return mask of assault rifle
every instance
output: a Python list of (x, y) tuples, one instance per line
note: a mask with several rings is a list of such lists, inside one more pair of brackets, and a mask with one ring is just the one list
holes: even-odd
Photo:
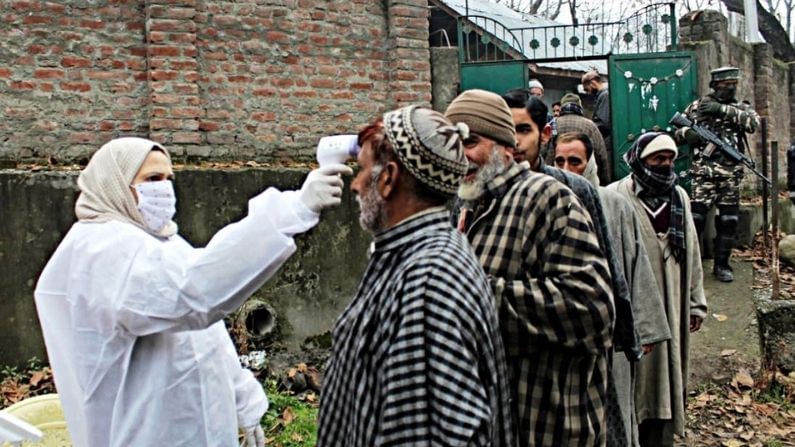
[(690, 119), (682, 113), (677, 111), (668, 123), (678, 128), (688, 127), (697, 133), (701, 139), (713, 147), (709, 151), (710, 155), (715, 148), (719, 150), (730, 159), (738, 163), (742, 163), (747, 167), (755, 174), (771, 186), (771, 181), (756, 169), (755, 162), (747, 156), (727, 143), (711, 131), (700, 124)]

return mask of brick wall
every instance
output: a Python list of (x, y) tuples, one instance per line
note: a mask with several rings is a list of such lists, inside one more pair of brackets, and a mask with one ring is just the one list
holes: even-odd
[(355, 131), (382, 111), (407, 103), (430, 103), (431, 93), (426, 0), (347, 1), (295, 0), (66, 0), (58, 1), (0, 1), (0, 111), (0, 158), (16, 160), (54, 158), (60, 162), (81, 161), (106, 140), (121, 135), (143, 135), (166, 144), (177, 156), (205, 159), (254, 159), (262, 162), (310, 158), (320, 135)]

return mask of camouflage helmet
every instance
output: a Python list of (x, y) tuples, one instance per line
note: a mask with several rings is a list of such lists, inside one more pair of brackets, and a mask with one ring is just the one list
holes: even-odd
[(738, 81), (740, 73), (739, 72), (739, 68), (735, 67), (725, 66), (713, 70), (710, 72), (711, 78), (711, 82), (714, 82), (730, 80)]

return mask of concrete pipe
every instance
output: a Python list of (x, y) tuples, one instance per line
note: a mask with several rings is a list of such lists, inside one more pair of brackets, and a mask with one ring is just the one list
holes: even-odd
[(235, 325), (239, 330), (243, 329), (247, 339), (251, 341), (259, 341), (272, 333), (276, 327), (276, 312), (270, 305), (263, 301), (256, 299), (251, 299), (242, 306), (238, 312)]

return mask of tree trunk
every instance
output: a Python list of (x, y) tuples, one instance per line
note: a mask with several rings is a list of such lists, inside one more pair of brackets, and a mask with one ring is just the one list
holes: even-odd
[[(795, 49), (789, 39), (788, 34), (776, 17), (764, 8), (761, 3), (757, 0), (758, 18), (758, 24), (760, 31), (766, 42), (772, 46), (773, 52), (775, 57), (785, 62), (795, 61)], [(726, 6), (729, 11), (744, 14), (743, 0), (721, 0)]]

